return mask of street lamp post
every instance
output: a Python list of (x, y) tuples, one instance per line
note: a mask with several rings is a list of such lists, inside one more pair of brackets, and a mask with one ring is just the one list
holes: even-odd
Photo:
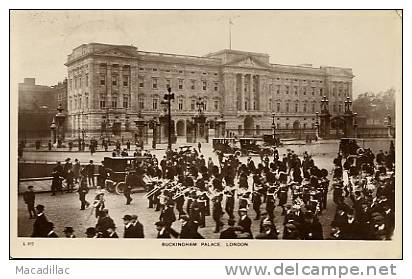
[(168, 146), (167, 148), (170, 152), (172, 148), (172, 141), (171, 136), (172, 130), (171, 132), (172, 127), (171, 112), (171, 101), (174, 100), (174, 93), (171, 92), (171, 87), (168, 87), (167, 89), (167, 93), (165, 93), (164, 98), (164, 99), (162, 102), (162, 104), (166, 104), (168, 109)]
[(54, 117), (53, 120), (50, 126), (51, 132), (51, 138), (53, 145), (56, 141), (56, 130), (57, 126), (56, 125)]
[(354, 131), (354, 137), (356, 138), (358, 137), (357, 128), (358, 125), (357, 120), (357, 113), (355, 113), (353, 114), (354, 120), (353, 119), (354, 123), (353, 121)]
[(319, 126), (320, 128), (319, 119), (319, 112), (314, 113), (316, 114), (315, 122), (316, 132), (316, 139), (320, 138), (319, 137)]

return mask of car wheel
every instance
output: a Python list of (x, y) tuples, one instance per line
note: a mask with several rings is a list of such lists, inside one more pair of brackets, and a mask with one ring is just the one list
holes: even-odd
[(120, 182), (115, 186), (115, 190), (116, 194), (120, 194), (119, 195), (123, 193), (124, 191), (125, 184), (124, 182)]

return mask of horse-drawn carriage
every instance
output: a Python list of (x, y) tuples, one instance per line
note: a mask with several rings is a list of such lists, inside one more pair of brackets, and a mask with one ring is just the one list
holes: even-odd
[[(123, 193), (125, 185), (125, 181), (126, 173), (128, 170), (135, 173), (138, 177), (138, 180), (140, 174), (136, 172), (137, 167), (143, 162), (150, 160), (150, 157), (145, 157), (104, 157), (103, 165), (104, 165), (106, 176), (105, 184), (105, 188), (110, 192), (119, 194)], [(142, 183), (143, 188), (145, 183)], [(139, 185), (134, 186), (139, 188)]]

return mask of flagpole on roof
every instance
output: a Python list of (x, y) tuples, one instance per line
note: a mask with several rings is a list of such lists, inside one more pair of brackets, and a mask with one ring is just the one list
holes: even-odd
[(231, 19), (229, 19), (229, 47), (230, 51), (232, 49), (231, 36), (231, 26), (233, 25), (233, 21), (232, 23)]

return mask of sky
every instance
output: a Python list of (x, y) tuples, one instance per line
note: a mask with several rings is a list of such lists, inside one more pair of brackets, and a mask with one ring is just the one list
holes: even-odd
[(85, 43), (93, 42), (114, 44), (135, 45), (139, 50), (158, 52), (200, 56), (216, 51), (229, 48), (229, 20), (233, 21), (232, 30), (232, 49), (270, 54), (270, 63), (293, 65), (308, 63), (316, 67), (322, 66), (351, 67), (355, 76), (353, 80), (353, 92), (355, 96), (365, 92), (379, 92), (394, 87), (398, 92), (402, 88), (402, 22), (400, 14), (394, 11), (13, 11), (11, 18), (11, 83), (23, 82), (24, 77), (35, 77), (37, 84), (53, 85), (67, 77), (67, 70), (64, 64), (73, 48)]

